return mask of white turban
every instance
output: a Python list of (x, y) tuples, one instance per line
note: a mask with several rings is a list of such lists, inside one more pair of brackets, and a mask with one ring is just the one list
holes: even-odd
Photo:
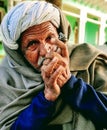
[(60, 17), (59, 10), (56, 8), (51, 4), (44, 1), (25, 1), (27, 2), (22, 2), (17, 5), (7, 13), (7, 14), (4, 18), (1, 24), (1, 34), (3, 43), (9, 48), (15, 50), (19, 49), (18, 48), (18, 44), (16, 42), (19, 38), (21, 33), (30, 27), (34, 25), (36, 25), (47, 21), (51, 21), (57, 28), (60, 26)]

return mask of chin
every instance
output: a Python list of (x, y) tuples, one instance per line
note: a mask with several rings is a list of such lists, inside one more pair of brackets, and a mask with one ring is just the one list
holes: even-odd
[(41, 72), (41, 67), (39, 66), (33, 66), (33, 67), (37, 72)]
[(37, 65), (36, 66), (33, 64), (32, 64), (29, 62), (32, 68), (33, 68), (37, 71), (35, 72), (39, 72), (40, 74), (41, 70), (41, 66)]

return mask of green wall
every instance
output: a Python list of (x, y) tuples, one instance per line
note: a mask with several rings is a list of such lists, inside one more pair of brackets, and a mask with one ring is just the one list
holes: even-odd
[(5, 53), (1, 43), (0, 44), (0, 61), (1, 63), (3, 56), (4, 58)]
[(107, 28), (105, 28), (105, 41), (107, 41)]
[(86, 23), (85, 32), (85, 37), (84, 42), (95, 45), (97, 44), (96, 41), (97, 36), (99, 31), (99, 26), (93, 23), (89, 22)]
[[(98, 44), (96, 42), (98, 41), (96, 41), (99, 30), (99, 26), (96, 24), (90, 22), (86, 22), (85, 31), (85, 35), (84, 42), (94, 45)], [(74, 30), (75, 26), (79, 26), (77, 24), (77, 18), (67, 15), (66, 16), (67, 18), (70, 23), (71, 27), (71, 32), (70, 41), (73, 42), (74, 42)], [(107, 27), (105, 31), (107, 32)], [(106, 41), (107, 39), (107, 34), (106, 36)]]

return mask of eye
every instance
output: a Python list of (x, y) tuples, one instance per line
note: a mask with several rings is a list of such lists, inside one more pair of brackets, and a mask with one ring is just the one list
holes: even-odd
[(36, 40), (33, 40), (29, 42), (27, 47), (30, 47), (38, 44), (40, 42)]
[(49, 35), (46, 39), (46, 41), (50, 41), (52, 38), (53, 37)]

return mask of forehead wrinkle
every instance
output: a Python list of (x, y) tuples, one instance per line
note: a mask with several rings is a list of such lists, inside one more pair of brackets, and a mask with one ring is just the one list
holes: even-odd
[(53, 24), (52, 23), (48, 21), (49, 22), (46, 22), (36, 25), (30, 27), (23, 32), (21, 33), (29, 32), (33, 27), (33, 29), (36, 28), (36, 30), (40, 30), (40, 28), (42, 28), (46, 26), (53, 26)]
[(41, 34), (41, 35), (49, 31), (50, 34), (50, 32), (53, 33), (53, 29), (52, 28), (48, 26), (48, 27), (43, 28), (35, 31), (36, 34)]
[(39, 27), (39, 25), (31, 28), (27, 30), (23, 33), (23, 36), (33, 35), (37, 34), (41, 34), (41, 35), (49, 31), (49, 33), (53, 33), (54, 29), (56, 29), (51, 23), (50, 25), (48, 24), (49, 25), (45, 24), (47, 25), (43, 24), (46, 26), (42, 26), (40, 25)]

